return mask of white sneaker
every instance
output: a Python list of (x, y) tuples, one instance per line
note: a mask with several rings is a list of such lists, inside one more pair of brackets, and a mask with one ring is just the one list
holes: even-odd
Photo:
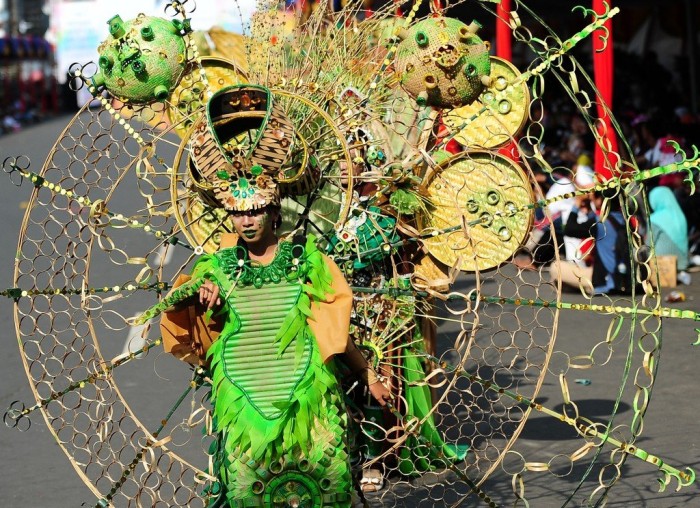
[(687, 272), (686, 271), (682, 271), (677, 274), (677, 280), (684, 285), (690, 285), (692, 280), (692, 276)]
[(384, 480), (383, 475), (381, 470), (375, 469), (369, 468), (371, 469), (364, 469), (362, 473), (362, 477), (360, 481), (360, 487), (363, 492), (376, 492), (384, 488)]

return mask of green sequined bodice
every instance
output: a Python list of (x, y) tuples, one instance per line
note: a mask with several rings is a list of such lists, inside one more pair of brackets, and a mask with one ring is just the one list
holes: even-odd
[(228, 300), (232, 310), (238, 315), (240, 325), (236, 330), (222, 338), (224, 342), (222, 350), (224, 370), (227, 378), (242, 390), (258, 411), (266, 418), (275, 418), (281, 415), (280, 404), (289, 401), (295, 388), (303, 378), (308, 366), (311, 344), (306, 334), (296, 338), (280, 353), (279, 343), (275, 338), (287, 315), (296, 303), (301, 291), (300, 285), (285, 281), (277, 284), (268, 284), (260, 288), (249, 286), (234, 290)]
[(229, 381), (239, 388), (264, 418), (276, 418), (282, 414), (280, 407), (289, 402), (296, 387), (303, 378), (308, 366), (312, 344), (307, 333), (296, 335), (288, 344), (282, 344), (278, 336), (287, 316), (297, 304), (302, 291), (302, 280), (298, 268), (301, 263), (298, 258), (294, 263), (293, 244), (281, 242), (274, 260), (266, 266), (248, 261), (246, 251), (239, 247), (225, 249), (216, 254), (222, 270), (233, 285), (226, 293), (226, 299), (233, 321), (220, 339), (224, 342), (221, 351), (224, 372)]

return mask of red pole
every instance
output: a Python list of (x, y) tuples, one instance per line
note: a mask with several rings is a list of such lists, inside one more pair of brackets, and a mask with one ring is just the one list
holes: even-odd
[(511, 0), (502, 0), (497, 7), (496, 32), (496, 56), (500, 57), (508, 61), (512, 61), (512, 45), (511, 30), (508, 24), (509, 18), (509, 14), (511, 10)]
[[(607, 43), (598, 36), (606, 34), (601, 28), (592, 33), (593, 50), (594, 81), (599, 93), (597, 108), (598, 119), (597, 130), (601, 140), (595, 145), (594, 162), (594, 170), (601, 180), (608, 180), (614, 176), (619, 157), (617, 153), (618, 148), (617, 137), (612, 125), (610, 117), (603, 107), (604, 103), (611, 111), (613, 106), (614, 65), (613, 52), (613, 32), (612, 19), (608, 19), (603, 26), (607, 29)], [(604, 0), (593, 0), (593, 9), (598, 13), (605, 12)], [(608, 0), (607, 4), (611, 7), (612, 2)]]
[[(497, 7), (496, 30), (496, 56), (508, 61), (512, 61), (512, 32), (509, 24), (511, 7), (512, 5), (511, 0), (501, 0)], [(516, 141), (511, 141), (500, 149), (497, 152), (515, 161), (519, 161), (519, 154)]]

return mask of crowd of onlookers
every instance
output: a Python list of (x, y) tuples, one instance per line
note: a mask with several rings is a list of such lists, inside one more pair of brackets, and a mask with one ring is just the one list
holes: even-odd
[(22, 129), (53, 117), (61, 113), (73, 114), (79, 109), (75, 91), (71, 90), (69, 81), (58, 85), (52, 78), (48, 83), (34, 84), (30, 86), (25, 83), (22, 88), (17, 82), (10, 81), (5, 83), (6, 87), (0, 101), (0, 135), (8, 134), (21, 131)]
[(31, 101), (18, 99), (10, 106), (0, 112), (0, 118), (2, 118), (0, 125), (0, 134), (4, 134), (18, 132), (25, 126), (31, 125), (37, 123), (41, 118), (39, 111), (33, 106)]
[[(698, 173), (676, 172), (651, 179), (638, 186), (627, 187), (626, 211), (620, 208), (615, 189), (588, 194), (553, 202), (544, 210), (538, 210), (535, 227), (528, 243), (516, 259), (516, 263), (523, 267), (555, 264), (550, 270), (552, 277), (561, 277), (563, 283), (598, 293), (628, 292), (635, 282), (630, 279), (631, 263), (642, 263), (649, 258), (652, 242), (656, 256), (674, 256), (678, 283), (690, 285), (693, 266), (700, 266), (700, 196), (692, 194), (689, 179), (698, 181)], [(626, 89), (629, 94), (614, 112), (623, 134), (619, 149), (624, 159), (631, 161), (641, 170), (667, 165), (682, 160), (683, 154), (676, 151), (678, 146), (692, 158), (694, 145), (700, 146), (700, 118), (692, 113), (687, 105), (669, 102), (668, 87), (664, 96), (656, 102), (647, 102), (649, 90), (640, 85)], [(541, 149), (552, 171), (537, 171), (536, 177), (545, 197), (549, 198), (594, 186), (598, 178), (593, 169), (594, 137), (580, 114), (563, 98), (549, 103), (543, 122), (545, 129)], [(641, 234), (646, 247), (630, 248), (626, 222)], [(642, 185), (648, 197), (649, 213), (644, 212)], [(601, 215), (604, 201), (609, 209)], [(559, 249), (558, 261), (554, 252), (555, 244)]]

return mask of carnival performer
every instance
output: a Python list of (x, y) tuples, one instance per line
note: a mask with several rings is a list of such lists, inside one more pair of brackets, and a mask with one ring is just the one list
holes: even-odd
[[(190, 295), (190, 300), (168, 310), (160, 323), (166, 350), (187, 361), (203, 364), (210, 373), (214, 431), (219, 435), (213, 463), (218, 481), (210, 490), (210, 506), (296, 506), (306, 498), (330, 506), (351, 506), (352, 480), (346, 444), (347, 416), (337, 374), (336, 357), (341, 357), (352, 372), (362, 377), (378, 404), (384, 405), (392, 398), (348, 336), (352, 294), (338, 267), (317, 249), (313, 236), (280, 241), (275, 231), (281, 221), (279, 190), (269, 171), (253, 166), (248, 173), (235, 173), (235, 178), (228, 177), (226, 191), (216, 196), (230, 215), (235, 233), (223, 235), (218, 252), (200, 257), (188, 278), (166, 298), (165, 306)], [(213, 139), (225, 152), (237, 138), (237, 128), (224, 120), (234, 99), (247, 101), (253, 95), (270, 112), (271, 94), (261, 87), (234, 87), (212, 97), (199, 154), (205, 153)], [(257, 127), (259, 143), (265, 146), (265, 121)], [(223, 177), (223, 169), (217, 169), (217, 178)], [(273, 122), (278, 126), (284, 121), (281, 117)], [(208, 178), (205, 167), (199, 175)]]
[[(354, 426), (357, 461), (370, 462), (373, 466), (363, 468), (361, 482), (362, 491), (373, 492), (383, 489), (385, 479), (382, 462), (394, 463), (400, 474), (414, 476), (448, 465), (445, 461), (460, 462), (466, 455), (468, 447), (447, 444), (436, 428), (430, 409), (433, 405), (431, 390), (423, 381), (431, 366), (421, 356), (427, 349), (434, 354), (435, 327), (430, 317), (431, 304), (427, 301), (417, 302), (412, 290), (411, 277), (423, 254), (414, 243), (404, 241), (413, 229), (413, 216), (418, 209), (426, 205), (416, 189), (403, 180), (390, 194), (392, 198), (382, 195), (374, 182), (365, 177), (386, 162), (390, 148), (374, 142), (369, 132), (357, 129), (348, 136), (348, 145), (352, 146), (353, 166), (347, 169), (341, 164), (341, 174), (351, 173), (354, 180), (351, 213), (343, 229), (331, 239), (329, 249), (342, 259), (344, 274), (359, 286), (377, 288), (380, 292), (376, 294), (355, 294), (351, 335), (357, 345), (368, 350), (380, 377), (386, 380), (400, 414), (423, 421), (419, 432), (423, 445), (415, 435), (404, 435), (392, 412), (376, 404), (374, 395), (354, 396), (360, 422), (373, 422), (370, 426), (361, 424)], [(403, 443), (398, 447), (394, 445), (389, 458), (386, 454), (390, 443)]]

